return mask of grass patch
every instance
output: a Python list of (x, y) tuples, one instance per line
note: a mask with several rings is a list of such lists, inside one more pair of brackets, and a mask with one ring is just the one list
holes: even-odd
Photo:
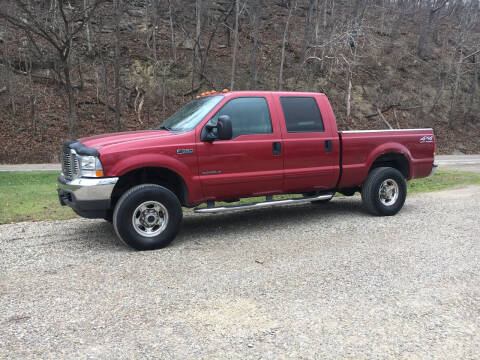
[[(53, 220), (69, 219), (78, 216), (68, 207), (59, 205), (56, 189), (56, 180), (59, 172), (41, 171), (43, 172), (0, 172), (0, 224), (24, 221)], [(445, 170), (438, 170), (433, 176), (426, 178), (413, 180), (408, 183), (408, 194), (435, 191), (459, 185), (480, 184), (480, 175), (474, 173)], [(263, 201), (264, 197), (241, 199), (240, 204)], [(275, 196), (275, 199), (287, 198), (292, 196), (286, 195)], [(220, 203), (216, 205), (231, 205), (226, 203)]]
[(436, 191), (460, 185), (480, 184), (480, 175), (476, 173), (470, 172), (447, 170), (438, 169), (434, 175), (426, 178), (416, 179), (408, 182), (407, 185), (409, 194), (415, 193)]
[(53, 219), (69, 219), (78, 216), (69, 207), (61, 206), (59, 203), (56, 188), (56, 183), (58, 172), (43, 171), (35, 172), (0, 172), (0, 224), (24, 221), (33, 221)]

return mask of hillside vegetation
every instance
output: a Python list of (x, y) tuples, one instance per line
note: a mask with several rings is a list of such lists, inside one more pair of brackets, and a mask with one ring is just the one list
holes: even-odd
[(437, 153), (480, 153), (480, 0), (433, 1), (387, 0), (181, 0), (70, 0), (3, 0), (0, 11), (0, 163), (57, 162), (62, 140), (106, 132), (144, 129), (156, 126), (181, 106), (204, 91), (228, 89), (241, 90), (251, 89), (325, 92), (331, 100), (341, 129), (359, 129), (433, 127), (437, 136)]

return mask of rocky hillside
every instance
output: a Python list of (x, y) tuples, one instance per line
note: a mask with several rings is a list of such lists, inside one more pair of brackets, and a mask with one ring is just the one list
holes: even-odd
[(256, 89), (324, 92), (330, 97), (341, 129), (356, 129), (433, 127), (437, 136), (439, 153), (480, 153), (480, 13), (478, 0), (460, 1), (357, 0), (353, 1), (323, 0), (143, 0), (21, 1), (5, 0), (0, 11), (0, 163), (57, 162), (60, 143), (68, 138), (107, 132), (143, 129), (155, 126), (196, 95), (212, 89)]

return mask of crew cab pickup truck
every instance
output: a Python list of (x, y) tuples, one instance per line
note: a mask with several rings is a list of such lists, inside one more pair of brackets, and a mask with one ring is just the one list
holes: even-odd
[[(58, 193), (61, 204), (70, 206), (80, 216), (91, 218), (103, 218), (113, 223), (116, 233), (124, 243), (138, 250), (156, 249), (168, 245), (176, 236), (182, 223), (182, 207), (194, 207), (197, 213), (209, 213), (294, 203), (309, 202), (320, 204), (331, 199), (336, 192), (349, 196), (360, 191), (364, 207), (374, 215), (395, 215), (402, 207), (406, 197), (406, 180), (430, 176), (434, 169), (435, 138), (432, 129), (338, 131), (335, 117), (327, 97), (320, 93), (251, 91), (224, 91), (218, 92), (212, 91), (197, 97), (154, 130), (117, 133), (66, 141), (62, 149), (62, 173), (58, 178)], [(218, 201), (234, 203), (241, 198), (265, 196), (264, 202), (237, 205), (215, 206)], [(297, 194), (295, 198), (274, 199), (278, 194)]]

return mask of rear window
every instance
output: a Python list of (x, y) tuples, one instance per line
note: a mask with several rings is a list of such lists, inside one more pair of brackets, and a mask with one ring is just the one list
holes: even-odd
[(313, 132), (324, 132), (324, 124), (315, 98), (311, 97), (281, 97), (280, 99), (286, 124), (287, 131), (290, 133)]

